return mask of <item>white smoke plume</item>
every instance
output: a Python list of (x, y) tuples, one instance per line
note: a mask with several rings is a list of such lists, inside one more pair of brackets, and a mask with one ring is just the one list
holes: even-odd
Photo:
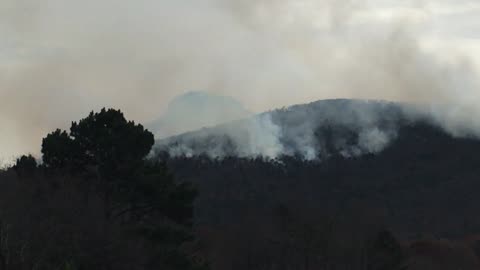
[[(148, 123), (161, 115), (172, 98), (187, 91), (201, 89), (236, 98), (253, 111), (259, 112), (278, 107), (328, 98), (362, 98), (449, 105), (453, 109), (436, 113), (435, 120), (454, 134), (476, 133), (480, 127), (476, 105), (479, 99), (474, 55), (478, 55), (476, 32), (471, 30), (480, 11), (478, 2), (467, 0), (416, 1), (364, 0), (142, 0), (133, 1), (123, 0), (2, 0), (0, 4), (0, 131), (0, 151), (6, 156), (29, 152), (38, 153), (42, 136), (56, 128), (67, 128), (70, 122), (104, 106), (122, 109), (129, 118)], [(253, 130), (241, 139), (253, 143), (244, 152), (255, 153), (262, 149), (270, 156), (281, 150), (272, 146), (273, 139), (252, 139)], [(308, 157), (311, 153), (309, 143), (312, 132), (298, 130), (296, 143)], [(366, 141), (383, 136), (379, 134), (364, 135)], [(265, 131), (275, 133), (277, 129), (268, 125)], [(258, 124), (251, 127), (258, 130)]]
[(182, 135), (183, 139), (177, 142), (175, 138), (168, 138), (156, 146), (162, 150), (167, 150), (171, 156), (184, 156), (189, 157), (201, 155), (205, 155), (211, 158), (222, 158), (231, 155), (242, 157), (257, 157), (276, 158), (285, 152), (280, 142), (281, 132), (281, 127), (273, 123), (270, 115), (266, 114), (262, 114), (248, 119), (240, 120), (215, 128), (205, 128), (201, 130)]
[(345, 99), (325, 100), (268, 112), (244, 119), (229, 123), (159, 140), (154, 153), (162, 157), (166, 152), (169, 156), (178, 157), (207, 156), (211, 158), (222, 158), (234, 156), (251, 158), (256, 157), (271, 159), (277, 159), (286, 156), (294, 156), (306, 160), (320, 160), (327, 159), (332, 156), (354, 157), (366, 154), (378, 153), (387, 147), (397, 136), (399, 129), (415, 123), (428, 121), (433, 124), (432, 114), (422, 107), (418, 108), (411, 104)]

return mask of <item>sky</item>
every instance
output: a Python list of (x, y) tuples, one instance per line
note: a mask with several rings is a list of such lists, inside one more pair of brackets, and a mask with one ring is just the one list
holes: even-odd
[(201, 90), (233, 97), (244, 103), (247, 108), (255, 112), (327, 98), (359, 98), (422, 102), (447, 102), (459, 108), (450, 117), (475, 113), (480, 94), (477, 82), (480, 60), (480, 2), (468, 0), (244, 0), (42, 0), (0, 0), (0, 153), (0, 159), (7, 160), (18, 155), (28, 153), (38, 154), (42, 137), (55, 128), (68, 128), (71, 121), (80, 119), (90, 111), (105, 107), (120, 108), (130, 120), (148, 122), (160, 117), (171, 99), (185, 92)]

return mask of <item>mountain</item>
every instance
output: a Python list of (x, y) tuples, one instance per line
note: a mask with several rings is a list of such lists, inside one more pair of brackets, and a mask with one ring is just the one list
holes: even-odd
[(162, 117), (148, 125), (149, 129), (153, 131), (157, 137), (164, 137), (182, 133), (206, 127), (217, 125), (226, 122), (247, 117), (251, 114), (240, 102), (231, 97), (211, 94), (204, 92), (189, 92), (175, 98), (170, 102), (166, 111)]
[(480, 165), (480, 156), (476, 155), (480, 150), (480, 141), (472, 138), (454, 138), (439, 128), (420, 122), (403, 125), (398, 131), (397, 138), (382, 151), (353, 157), (335, 156), (325, 160), (306, 160), (299, 157), (283, 157), (277, 160), (270, 160), (262, 158), (251, 158), (229, 157), (222, 159), (212, 159), (205, 156), (191, 157), (171, 157), (166, 160), (172, 170), (180, 179), (191, 182), (198, 186), (200, 195), (197, 202), (199, 222), (214, 223), (224, 223), (235, 222), (241, 213), (264, 214), (277, 205), (293, 203), (305, 209), (311, 209), (319, 212), (346, 213), (361, 211), (372, 212), (389, 226), (406, 235), (413, 235), (428, 233), (444, 236), (459, 236), (465, 233), (480, 233), (480, 219), (477, 213), (480, 205)]
[[(320, 101), (279, 109), (217, 126), (198, 130), (157, 141), (156, 157), (164, 161), (180, 181), (190, 182), (198, 188), (199, 194), (195, 204), (195, 223), (203, 239), (210, 244), (209, 253), (214, 262), (213, 269), (229, 269), (231, 261), (237, 262), (237, 269), (278, 269), (263, 266), (282, 264), (285, 268), (303, 265), (305, 269), (454, 269), (477, 269), (480, 265), (480, 217), (477, 212), (480, 207), (480, 140), (474, 136), (453, 136), (424, 108), (409, 104), (375, 101), (338, 99)], [(392, 259), (406, 257), (406, 268), (364, 266), (366, 250), (375, 246), (372, 242), (377, 231), (390, 230), (400, 242), (400, 248), (389, 234), (380, 235), (381, 254)]]
[(307, 104), (293, 106), (263, 113), (248, 118), (163, 139), (157, 142), (157, 150), (167, 152), (173, 156), (186, 156), (205, 155), (215, 158), (222, 158), (230, 156), (243, 157), (258, 157), (277, 158), (283, 156), (300, 156), (306, 160), (323, 159), (337, 155), (349, 157), (378, 152), (384, 149), (390, 142), (396, 138), (400, 127), (414, 121), (419, 121), (426, 118), (426, 114), (422, 113), (413, 105), (380, 101), (337, 99), (335, 100), (323, 100)]
[[(458, 239), (471, 235), (479, 235), (480, 179), (480, 140), (473, 136), (457, 137), (442, 129), (423, 109), (413, 105), (380, 101), (341, 100), (324, 100), (263, 113), (249, 118), (191, 132), (157, 141), (157, 158), (164, 160), (179, 180), (193, 183), (200, 190), (195, 209), (197, 227), (214, 228), (219, 235), (208, 235), (205, 239), (230, 239), (248, 246), (251, 242), (260, 261), (271, 256), (267, 253), (283, 245), (287, 250), (297, 236), (306, 246), (313, 245), (309, 240), (318, 232), (324, 241), (331, 238), (330, 249), (355, 250), (354, 243), (368, 236), (370, 231), (385, 228), (392, 231), (408, 246), (405, 250), (424, 250), (435, 252), (437, 244), (416, 244), (410, 241), (425, 239), (429, 243), (449, 243), (447, 239)], [(219, 258), (239, 259), (237, 255), (239, 245), (217, 244)], [(424, 262), (426, 253), (411, 255)], [(285, 258), (280, 248), (274, 261)], [(297, 256), (293, 252), (286, 260), (295, 261)], [(437, 257), (432, 257), (436, 263), (443, 264)], [(364, 251), (358, 246), (359, 254)]]

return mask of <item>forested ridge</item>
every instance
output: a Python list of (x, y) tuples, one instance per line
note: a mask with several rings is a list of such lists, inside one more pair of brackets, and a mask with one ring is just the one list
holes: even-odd
[[(331, 155), (328, 159), (307, 161), (299, 157), (284, 156), (276, 159), (228, 157), (214, 160), (207, 156), (185, 157), (168, 157), (167, 153), (159, 153), (159, 157), (165, 161), (179, 179), (194, 183), (200, 192), (195, 204), (195, 219), (202, 228), (220, 228), (239, 241), (251, 241), (253, 254), (259, 253), (257, 260), (265, 262), (265, 257), (271, 256), (270, 263), (283, 260), (296, 261), (296, 265), (304, 265), (299, 247), (290, 246), (289, 257), (282, 254), (269, 239), (281, 236), (264, 236), (277, 231), (281, 219), (291, 214), (292, 226), (300, 226), (297, 237), (306, 237), (300, 245), (311, 245), (306, 239), (312, 240), (313, 230), (320, 228), (321, 241), (333, 241), (330, 252), (331, 263), (324, 257), (312, 257), (310, 269), (377, 269), (359, 266), (365, 246), (377, 232), (387, 229), (402, 243), (405, 252), (422, 252), (420, 258), (409, 260), (419, 263), (411, 263), (408, 269), (454, 269), (464, 261), (467, 269), (479, 269), (474, 247), (478, 247), (477, 236), (480, 229), (480, 220), (478, 215), (480, 183), (478, 178), (480, 159), (476, 154), (480, 149), (480, 141), (472, 137), (455, 138), (429, 122), (406, 122), (398, 131), (397, 137), (383, 151), (354, 157)], [(217, 251), (222, 254), (228, 250), (228, 245)], [(291, 231), (285, 230), (282, 237), (288, 238)], [(352, 252), (346, 255), (342, 245)], [(276, 255), (266, 255), (275, 250)], [(270, 269), (263, 266), (254, 269)]]
[[(353, 270), (480, 269), (480, 221), (477, 211), (480, 206), (478, 172), (480, 141), (472, 137), (455, 138), (436, 126), (424, 121), (402, 122), (394, 139), (382, 151), (352, 156), (335, 154), (334, 139), (323, 140), (323, 146), (331, 149), (328, 158), (308, 160), (299, 155), (286, 155), (275, 158), (226, 156), (215, 159), (206, 155), (190, 156), (173, 156), (159, 150), (151, 152), (154, 136), (140, 124), (126, 120), (122, 112), (111, 109), (103, 109), (73, 123), (68, 131), (54, 130), (43, 139), (41, 162), (28, 155), (17, 158), (17, 164), (0, 172), (0, 269), (183, 269), (244, 269), (283, 270), (298, 269)], [(315, 135), (347, 136), (354, 145), (358, 135), (341, 126), (323, 125)]]

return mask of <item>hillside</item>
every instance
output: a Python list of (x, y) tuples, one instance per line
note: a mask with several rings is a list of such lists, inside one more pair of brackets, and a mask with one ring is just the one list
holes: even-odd
[[(278, 263), (324, 267), (329, 264), (355, 269), (359, 265), (376, 232), (386, 229), (394, 233), (402, 242), (402, 249), (409, 265), (407, 269), (453, 269), (460, 266), (466, 269), (479, 269), (480, 241), (463, 241), (480, 233), (480, 220), (478, 209), (480, 202), (480, 158), (476, 153), (480, 151), (480, 141), (474, 137), (454, 137), (431, 121), (431, 116), (405, 104), (352, 100), (328, 100), (268, 112), (250, 119), (230, 123), (181, 135), (157, 142), (156, 157), (165, 161), (178, 179), (194, 183), (199, 188), (199, 196), (195, 204), (195, 221), (202, 239), (209, 243), (209, 257), (214, 259), (214, 269), (227, 269), (232, 261), (237, 261), (235, 269), (264, 269), (262, 265), (274, 265)], [(264, 142), (270, 143), (267, 148), (260, 148)], [(319, 253), (326, 257), (314, 257)], [(259, 263), (252, 266), (248, 262)]]
[(157, 141), (156, 146), (157, 152), (167, 152), (172, 156), (193, 156), (204, 155), (215, 158), (221, 158), (230, 156), (241, 157), (260, 157), (277, 158), (283, 156), (299, 156), (307, 160), (322, 159), (337, 155), (348, 157), (379, 152), (396, 138), (399, 128), (408, 123), (422, 120), (427, 116), (418, 109), (408, 104), (379, 101), (337, 99), (335, 100), (323, 100), (307, 104), (293, 106), (263, 113), (244, 119), (171, 137)]
[(324, 161), (307, 161), (293, 157), (285, 157), (275, 162), (262, 159), (229, 158), (216, 160), (203, 157), (189, 158), (172, 158), (168, 161), (175, 174), (182, 179), (195, 183), (200, 189), (200, 195), (197, 206), (200, 220), (208, 223), (215, 222), (232, 222), (238, 214), (259, 211), (266, 211), (283, 203), (297, 202), (301, 207), (327, 210), (335, 213), (360, 209), (379, 213), (388, 225), (412, 236), (420, 233), (432, 233), (436, 235), (451, 236), (480, 231), (480, 219), (476, 213), (480, 202), (478, 195), (480, 184), (478, 180), (480, 159), (474, 153), (480, 150), (480, 141), (469, 139), (454, 139), (439, 130), (424, 124), (411, 124), (400, 129), (396, 140), (380, 153), (346, 158), (341, 156), (333, 157)]
[[(476, 154), (480, 149), (480, 141), (474, 138), (455, 138), (427, 121), (427, 117), (407, 111), (405, 105), (391, 103), (354, 100), (329, 100), (300, 105), (267, 113), (279, 130), (279, 141), (283, 150), (275, 158), (250, 155), (235, 156), (240, 150), (230, 135), (242, 132), (242, 122), (232, 123), (171, 138), (166, 141), (157, 142), (160, 146), (157, 150), (158, 157), (166, 159), (176, 175), (199, 186), (201, 194), (197, 203), (199, 222), (213, 223), (234, 222), (240, 213), (269, 211), (276, 206), (297, 201), (304, 208), (320, 209), (335, 213), (360, 209), (378, 214), (385, 223), (407, 236), (426, 233), (444, 236), (453, 236), (480, 231), (480, 219), (476, 213), (480, 200), (476, 195), (480, 190), (480, 184), (478, 180), (480, 159)], [(183, 155), (173, 156), (166, 152), (165, 142), (173, 144), (177, 149), (184, 144), (201, 155), (187, 156)], [(312, 147), (317, 158), (307, 159), (301, 147)], [(209, 148), (215, 146), (224, 153), (211, 159)], [(303, 145), (297, 144), (307, 137), (308, 131), (313, 137)], [(364, 134), (372, 131), (379, 136), (365, 139)], [(297, 136), (304, 136), (300, 141)]]

